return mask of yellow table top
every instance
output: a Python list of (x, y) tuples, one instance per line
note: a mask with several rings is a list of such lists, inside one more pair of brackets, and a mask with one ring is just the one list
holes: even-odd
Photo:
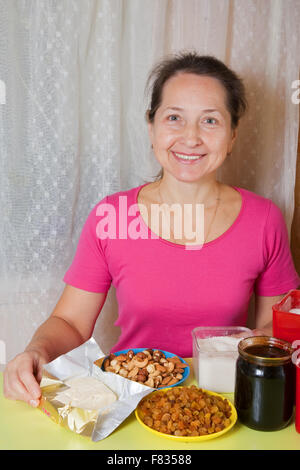
[[(214, 439), (196, 443), (175, 442), (168, 439), (157, 437), (142, 427), (137, 421), (133, 412), (110, 436), (99, 442), (92, 442), (89, 438), (78, 435), (56, 424), (38, 409), (33, 408), (22, 402), (8, 400), (3, 397), (3, 390), (2, 385), (3, 377), (0, 373), (0, 450), (133, 450), (224, 450), (300, 450), (300, 434), (296, 432), (294, 419), (284, 430), (269, 432), (262, 432), (249, 429), (238, 421), (232, 429), (224, 435)], [(190, 377), (185, 381), (186, 386), (196, 382), (191, 371)], [(233, 402), (233, 394), (225, 394), (226, 398)]]

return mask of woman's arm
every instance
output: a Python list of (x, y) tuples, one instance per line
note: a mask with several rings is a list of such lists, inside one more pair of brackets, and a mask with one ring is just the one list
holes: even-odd
[(256, 328), (254, 331), (255, 334), (264, 334), (268, 336), (272, 336), (273, 334), (272, 322), (273, 318), (272, 306), (276, 303), (280, 301), (286, 294), (281, 294), (283, 295), (268, 297), (270, 296), (261, 296), (255, 295), (255, 322)]
[(51, 361), (60, 355), (65, 353), (77, 347), (89, 339), (92, 334), (95, 323), (105, 301), (107, 293), (92, 293), (67, 285), (51, 315), (37, 330), (23, 353), (17, 355), (13, 360), (8, 363), (4, 373), (4, 395), (8, 398), (26, 401), (36, 406), (41, 393), (39, 385), (43, 364)]
[(33, 350), (43, 353), (47, 358), (48, 362), (65, 353), (77, 347), (86, 341), (91, 337), (95, 323), (106, 299), (107, 293), (93, 293), (82, 290), (66, 284), (66, 286), (50, 317), (41, 325), (35, 333), (32, 339), (26, 348), (26, 351)]

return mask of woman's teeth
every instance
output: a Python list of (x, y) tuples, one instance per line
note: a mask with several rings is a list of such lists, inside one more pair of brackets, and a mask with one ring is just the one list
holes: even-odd
[(191, 156), (185, 155), (178, 153), (174, 152), (174, 153), (176, 156), (177, 157), (184, 160), (196, 160), (202, 157), (204, 155), (195, 156)]

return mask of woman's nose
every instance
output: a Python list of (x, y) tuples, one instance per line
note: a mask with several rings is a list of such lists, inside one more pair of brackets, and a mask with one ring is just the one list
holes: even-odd
[(184, 133), (184, 138), (185, 142), (187, 145), (192, 147), (198, 145), (202, 142), (201, 135), (201, 133), (199, 127), (196, 123), (190, 123), (185, 126)]

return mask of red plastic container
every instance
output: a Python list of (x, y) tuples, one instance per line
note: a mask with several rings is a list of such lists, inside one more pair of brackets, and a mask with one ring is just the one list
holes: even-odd
[(273, 311), (273, 336), (290, 342), (295, 349), (295, 360), (293, 360), (296, 370), (296, 381), (295, 402), (296, 406), (295, 423), (296, 431), (300, 434), (300, 355), (298, 349), (300, 346), (300, 314), (289, 313), (290, 310), (296, 308), (300, 308), (300, 290), (290, 290), (284, 298), (272, 307)]
[(300, 340), (300, 315), (293, 313), (289, 313), (290, 310), (296, 308), (300, 308), (300, 290), (290, 290), (282, 300), (277, 303), (272, 307), (273, 311), (273, 336), (277, 338), (285, 340), (291, 343), (296, 340)]
[(296, 430), (299, 434), (300, 432), (300, 361), (297, 362), (296, 371), (296, 409), (295, 422)]

